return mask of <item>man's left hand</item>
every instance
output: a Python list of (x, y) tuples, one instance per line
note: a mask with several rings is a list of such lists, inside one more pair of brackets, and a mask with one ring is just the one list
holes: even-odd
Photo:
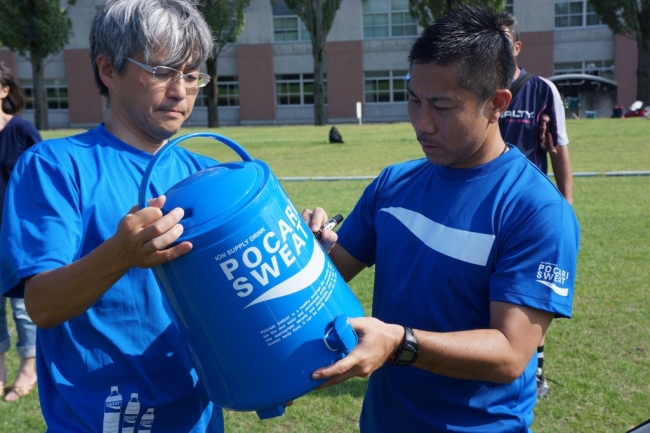
[(550, 125), (550, 116), (544, 113), (540, 117), (538, 128), (538, 141), (541, 148), (545, 151), (549, 153), (553, 154), (557, 153), (554, 143), (552, 134), (549, 127)]

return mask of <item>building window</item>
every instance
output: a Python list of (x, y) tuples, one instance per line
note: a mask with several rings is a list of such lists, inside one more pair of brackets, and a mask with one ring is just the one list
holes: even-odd
[(300, 18), (282, 1), (272, 1), (274, 36), (274, 42), (309, 41), (312, 39), (306, 27)]
[(587, 2), (586, 7), (586, 14), (585, 16), (586, 26), (591, 26), (604, 25), (604, 24), (596, 12), (592, 4)]
[[(239, 106), (239, 93), (237, 76), (219, 76), (217, 81), (218, 87), (218, 107), (228, 107)], [(195, 107), (207, 107), (207, 96), (205, 92), (205, 88), (200, 88), (195, 105)]]
[(556, 63), (554, 65), (554, 75), (574, 74), (574, 73), (594, 75), (607, 79), (612, 80), (614, 79), (614, 61), (586, 61), (584, 62), (578, 62)]
[(579, 0), (581, 1), (561, 2), (555, 2), (555, 28), (562, 28), (579, 27), (603, 25), (592, 5), (586, 0)]
[(506, 0), (504, 7), (504, 11), (514, 15), (514, 13), (513, 0)]
[[(45, 81), (47, 104), (49, 110), (63, 110), (68, 109), (68, 91), (66, 81), (61, 79), (46, 79)], [(29, 110), (34, 109), (34, 91), (33, 80), (20, 80), (20, 85), (25, 90), (26, 98), (25, 109)]]
[(403, 102), (408, 101), (407, 80), (408, 70), (398, 70), (396, 71), (373, 71), (364, 73), (365, 89), (365, 103), (380, 103)]
[(554, 75), (578, 74), (583, 73), (583, 62), (568, 62), (564, 63), (554, 63)]
[[(314, 95), (313, 74), (284, 74), (280, 75), (276, 75), (276, 95), (277, 105), (313, 105), (314, 101)], [(326, 82), (326, 77), (324, 77), (325, 94), (327, 89)]]
[(411, 17), (409, 13), (408, 0), (362, 0), (363, 10), (364, 38), (400, 37), (417, 35), (417, 25), (416, 20)]

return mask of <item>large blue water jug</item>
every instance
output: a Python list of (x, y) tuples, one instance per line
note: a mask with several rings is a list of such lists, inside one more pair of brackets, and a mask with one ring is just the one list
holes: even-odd
[(314, 370), (340, 360), (356, 346), (358, 339), (347, 318), (364, 316), (362, 307), (307, 226), (266, 163), (254, 159), (237, 143), (221, 135), (209, 133), (195, 133), (182, 136), (170, 142), (155, 155), (146, 170), (140, 187), (139, 206), (146, 207), (151, 176), (161, 156), (183, 140), (195, 137), (213, 138), (231, 147), (243, 160), (215, 165), (183, 179), (166, 192), (167, 200), (163, 208), (164, 214), (179, 206), (186, 213), (181, 222), (185, 230), (177, 242), (190, 241), (194, 247), (188, 254), (154, 268), (156, 278), (171, 308), (175, 322), (185, 342), (198, 374), (212, 401), (223, 408), (240, 411), (256, 411), (261, 419), (282, 415), (285, 403), (309, 392), (323, 382), (310, 378)]

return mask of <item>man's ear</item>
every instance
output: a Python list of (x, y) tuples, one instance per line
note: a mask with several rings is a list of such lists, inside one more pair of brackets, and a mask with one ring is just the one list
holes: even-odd
[(499, 118), (506, 110), (512, 98), (512, 93), (507, 89), (498, 89), (492, 96), (489, 100), (486, 108), (489, 108), (489, 112), (487, 113), (489, 122), (492, 123), (498, 122)]
[(114, 76), (116, 73), (113, 68), (112, 64), (108, 58), (102, 54), (98, 54), (96, 61), (99, 76), (102, 81), (107, 88), (114, 91), (115, 85), (114, 80)]
[(516, 41), (518, 42), (513, 43), (513, 54), (515, 58), (517, 57), (520, 52), (522, 47), (522, 42), (520, 41)]

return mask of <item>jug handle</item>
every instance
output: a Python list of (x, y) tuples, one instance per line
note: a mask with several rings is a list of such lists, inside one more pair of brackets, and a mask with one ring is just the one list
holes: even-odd
[(349, 354), (356, 346), (358, 342), (358, 335), (349, 322), (348, 317), (344, 314), (339, 314), (326, 327), (323, 341), (328, 349), (335, 352), (340, 351), (345, 356)]
[(141, 210), (147, 207), (147, 194), (152, 174), (159, 161), (162, 156), (171, 150), (174, 146), (183, 141), (191, 138), (202, 137), (207, 137), (221, 142), (225, 144), (229, 147), (239, 156), (245, 161), (253, 161), (253, 159), (247, 151), (237, 143), (229, 138), (218, 134), (207, 132), (200, 132), (196, 133), (192, 133), (181, 136), (169, 142), (158, 151), (149, 163), (145, 171), (140, 185), (138, 203)]

